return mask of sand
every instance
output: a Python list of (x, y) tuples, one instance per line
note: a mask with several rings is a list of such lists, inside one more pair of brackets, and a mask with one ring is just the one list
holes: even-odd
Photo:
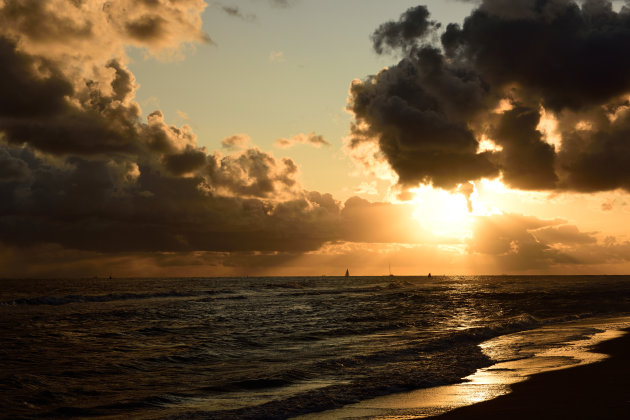
[(611, 357), (600, 362), (567, 369), (537, 374), (525, 381), (511, 385), (512, 392), (494, 399), (469, 406), (462, 407), (442, 415), (430, 418), (442, 420), (475, 419), (532, 419), (536, 420), (549, 419), (630, 419), (630, 333), (629, 328), (624, 336), (598, 344), (593, 351), (610, 355)]

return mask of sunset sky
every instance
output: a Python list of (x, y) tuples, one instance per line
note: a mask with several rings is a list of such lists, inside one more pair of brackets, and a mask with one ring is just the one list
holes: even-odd
[(630, 268), (630, 1), (509, 0), (460, 1), (302, 0), (0, 0), (0, 277), (342, 275), (346, 268), (356, 275), (397, 274), (628, 274)]

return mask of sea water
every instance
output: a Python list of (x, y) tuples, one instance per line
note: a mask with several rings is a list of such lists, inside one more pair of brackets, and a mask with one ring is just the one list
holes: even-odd
[[(623, 317), (630, 315), (630, 276), (436, 276), (428, 277), (318, 277), (0, 280), (0, 414), (7, 418), (75, 417), (192, 418), (216, 419), (287, 418), (364, 404), (377, 398), (393, 398), (413, 391), (435, 396), (446, 384), (473, 383), (499, 363), (513, 364), (495, 372), (518, 372), (507, 376), (523, 376), (535, 369), (560, 367), (582, 362), (576, 347), (601, 332), (630, 324)], [(439, 410), (432, 406), (429, 414), (457, 405), (448, 399), (454, 388), (447, 389)], [(379, 417), (368, 410), (366, 417)]]

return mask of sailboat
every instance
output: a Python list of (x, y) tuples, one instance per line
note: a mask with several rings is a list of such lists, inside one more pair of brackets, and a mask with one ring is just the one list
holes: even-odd
[(394, 277), (394, 276), (391, 271), (391, 264), (389, 264), (389, 277)]
[(349, 270), (347, 269), (346, 268), (345, 277), (349, 277)]

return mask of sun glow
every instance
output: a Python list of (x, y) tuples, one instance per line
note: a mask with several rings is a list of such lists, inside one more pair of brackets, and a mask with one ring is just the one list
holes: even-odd
[[(467, 198), (461, 193), (452, 193), (439, 189), (435, 189), (430, 186), (423, 186), (410, 190), (414, 195), (412, 201), (415, 207), (414, 216), (423, 228), (428, 230), (434, 234), (440, 236), (462, 240), (472, 235), (472, 226), (474, 219), (474, 213), (469, 212)], [(470, 199), (474, 199), (471, 195)]]
[(556, 151), (560, 150), (561, 146), (562, 140), (561, 136), (558, 131), (558, 120), (553, 113), (547, 111), (541, 107), (540, 110), (540, 118), (538, 126), (536, 127), (539, 132), (543, 134), (543, 140), (554, 147)]
[(497, 190), (502, 191), (507, 189), (499, 180), (484, 180), (480, 183), (481, 191), (477, 191), (477, 186), (471, 183), (472, 189), (468, 194), (464, 193), (468, 184), (461, 185), (459, 189), (451, 192), (440, 189), (436, 189), (431, 186), (423, 186), (409, 190), (413, 195), (412, 202), (415, 208), (413, 215), (423, 229), (427, 230), (440, 237), (453, 239), (461, 241), (471, 237), (474, 224), (477, 217), (503, 213), (498, 208), (488, 203), (484, 198), (486, 192)]
[(479, 140), (477, 152), (478, 154), (481, 153), (488, 151), (498, 152), (503, 150), (503, 148), (495, 143), (490, 139), (486, 137), (488, 136), (483, 135), (481, 139)]

